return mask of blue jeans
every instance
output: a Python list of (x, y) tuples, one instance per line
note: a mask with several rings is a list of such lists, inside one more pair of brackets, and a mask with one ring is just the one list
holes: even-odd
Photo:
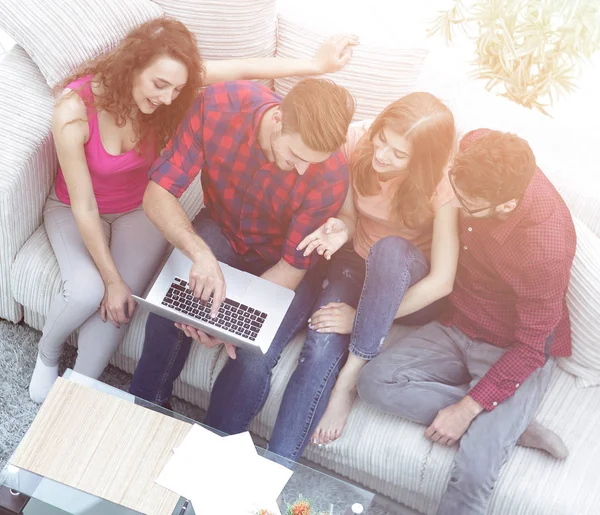
[[(160, 405), (166, 405), (172, 392), (174, 382), (180, 374), (191, 349), (192, 339), (186, 336), (181, 330), (177, 329), (172, 321), (151, 312), (146, 323), (144, 347), (130, 386), (130, 392), (139, 397)], [(207, 209), (203, 209), (193, 221), (194, 229), (210, 248), (218, 260), (238, 269), (260, 276), (273, 265), (254, 253), (243, 255), (236, 253), (216, 222), (212, 220)], [(296, 295), (288, 311), (287, 322), (293, 322), (296, 304), (312, 304), (320, 288), (324, 275), (324, 268), (316, 267), (309, 271), (296, 290)], [(244, 360), (245, 352), (241, 349), (237, 349), (238, 359)]]
[[(310, 315), (319, 307), (331, 302), (343, 302), (358, 308), (352, 335), (324, 334), (309, 330), (298, 364), (286, 388), (269, 444), (270, 451), (292, 460), (299, 459), (326, 407), (337, 376), (347, 357), (348, 350), (366, 360), (375, 357), (394, 320), (395, 315), (406, 290), (428, 274), (429, 268), (426, 258), (413, 244), (399, 237), (385, 237), (372, 247), (366, 262), (347, 244), (334, 255), (327, 274), (328, 284), (313, 305), (309, 295), (303, 296), (295, 306), (296, 312), (289, 311), (268, 352), (264, 357), (246, 353), (235, 360), (229, 360), (215, 382), (205, 423), (230, 434), (245, 431), (250, 422), (262, 407), (269, 393), (271, 373), (281, 352), (299, 330), (304, 328)], [(435, 318), (439, 309), (439, 302), (398, 321), (404, 324), (422, 324)]]

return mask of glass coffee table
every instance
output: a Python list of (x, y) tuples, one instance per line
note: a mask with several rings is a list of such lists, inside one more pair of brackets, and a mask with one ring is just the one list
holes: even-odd
[[(61, 515), (65, 514), (82, 515), (122, 515), (140, 513), (133, 510), (11, 465), (10, 460), (0, 474), (0, 479), (4, 487), (2, 492), (3, 500), (9, 497), (7, 505), (14, 506), (10, 509), (0, 507), (0, 514), (21, 513), (25, 515)], [(297, 501), (300, 496), (310, 501), (313, 509), (311, 514), (344, 515), (353, 513), (351, 508), (354, 504), (357, 513), (367, 514), (375, 494), (302, 464), (292, 462), (260, 447), (256, 447), (258, 453), (268, 459), (292, 468), (294, 472), (278, 500), (279, 509), (285, 515), (288, 505)], [(186, 417), (136, 397), (128, 393), (77, 373), (69, 369), (63, 374), (64, 378), (117, 397), (187, 423), (200, 425), (222, 436), (220, 432)], [(172, 515), (195, 515), (192, 504), (181, 497)]]

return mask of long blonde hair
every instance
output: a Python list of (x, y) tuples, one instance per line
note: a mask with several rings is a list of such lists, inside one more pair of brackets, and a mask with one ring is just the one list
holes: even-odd
[(379, 192), (377, 174), (372, 166), (374, 150), (373, 139), (383, 128), (387, 128), (403, 136), (411, 143), (412, 149), (408, 164), (408, 175), (393, 194), (392, 209), (394, 217), (410, 228), (418, 228), (425, 224), (433, 215), (430, 202), (449, 162), (455, 143), (455, 129), (454, 118), (451, 112), (441, 101), (431, 94), (424, 92), (416, 92), (405, 96), (387, 106), (376, 118), (366, 134), (361, 138), (350, 159), (350, 164), (355, 188), (362, 196), (372, 196)]

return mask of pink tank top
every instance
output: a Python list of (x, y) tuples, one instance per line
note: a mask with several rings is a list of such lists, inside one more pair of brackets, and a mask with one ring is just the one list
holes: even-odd
[[(87, 108), (87, 115), (89, 127), (89, 140), (84, 146), (85, 154), (99, 213), (103, 214), (128, 212), (136, 208), (141, 204), (143, 195), (148, 183), (148, 172), (153, 160), (156, 156), (140, 155), (135, 149), (116, 156), (108, 153), (103, 146), (100, 135), (97, 112), (93, 106)], [(77, 92), (84, 101), (92, 102), (91, 76), (86, 76), (71, 82), (67, 87)], [(63, 173), (59, 166), (55, 184), (56, 195), (61, 202), (70, 205), (70, 200)]]

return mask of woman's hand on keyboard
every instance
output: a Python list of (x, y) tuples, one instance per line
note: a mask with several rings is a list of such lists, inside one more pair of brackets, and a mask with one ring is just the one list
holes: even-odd
[(236, 347), (219, 339), (209, 335), (191, 326), (179, 323), (175, 323), (176, 327), (181, 330), (189, 337), (197, 341), (209, 349), (221, 344), (225, 345), (226, 352), (231, 359), (236, 359)]

